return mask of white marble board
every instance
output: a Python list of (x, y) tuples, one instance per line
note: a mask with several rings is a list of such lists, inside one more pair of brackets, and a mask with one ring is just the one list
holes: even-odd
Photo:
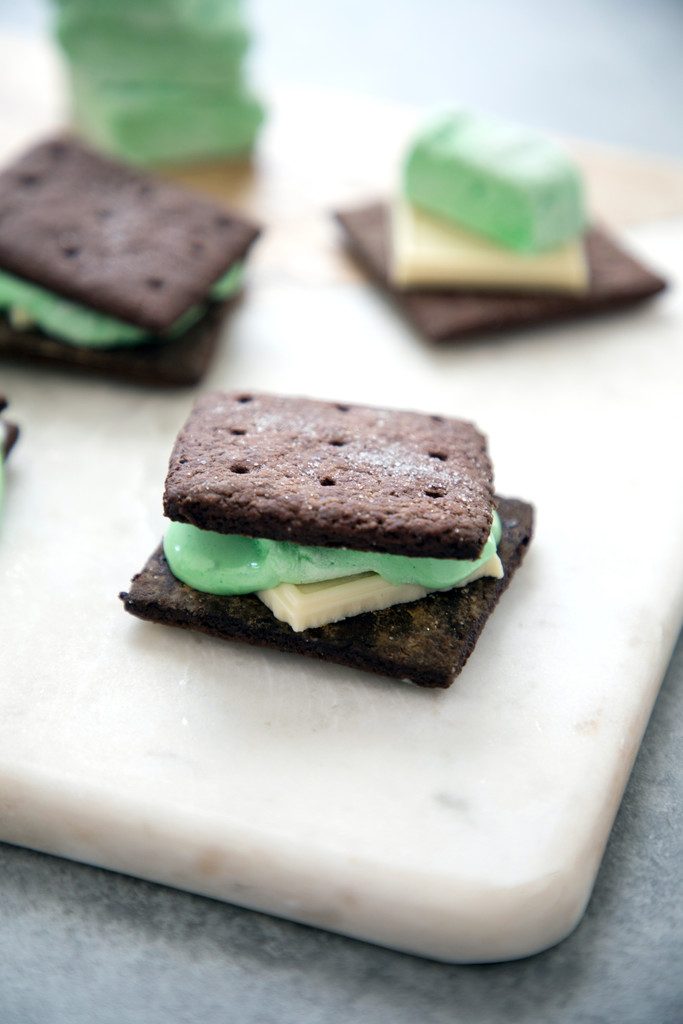
[[(192, 401), (190, 393), (165, 394), (2, 365), (0, 382), (24, 431), (8, 475), (8, 498), (0, 539), (0, 838), (173, 885), (416, 953), (457, 962), (519, 957), (556, 942), (573, 928), (584, 909), (618, 804), (681, 621), (683, 589), (683, 475), (678, 451), (683, 423), (683, 309), (677, 291), (638, 311), (497, 341), (434, 350), (420, 343), (375, 292), (355, 282), (307, 287), (266, 281), (248, 296), (231, 323), (209, 385), (265, 388), (418, 408), (473, 417), (489, 434), (500, 492), (532, 500), (538, 508), (537, 536), (524, 565), (489, 623), (465, 671), (450, 692), (432, 692), (318, 662), (239, 646), (135, 620), (124, 613), (116, 597), (157, 542), (162, 528), (160, 498), (169, 446)], [(658, 266), (675, 275), (683, 242), (683, 222), (633, 230), (630, 240)]]

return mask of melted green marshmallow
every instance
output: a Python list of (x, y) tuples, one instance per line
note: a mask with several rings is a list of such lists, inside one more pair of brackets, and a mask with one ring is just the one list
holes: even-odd
[(408, 152), (403, 169), (403, 190), (409, 201), (435, 215), (486, 237), (503, 246), (523, 252), (537, 252), (554, 248), (579, 236), (585, 228), (584, 196), (580, 173), (564, 150), (553, 141), (533, 130), (474, 112), (460, 111), (439, 116), (418, 134)]
[(173, 522), (169, 525), (164, 540), (165, 557), (174, 576), (196, 590), (218, 595), (239, 595), (273, 588), (282, 583), (305, 584), (337, 579), (371, 571), (393, 584), (414, 584), (430, 590), (445, 590), (456, 586), (471, 575), (495, 554), (501, 534), (501, 524), (495, 512), (492, 529), (480, 557), (473, 561), (429, 558), (417, 558), (338, 548), (328, 548), (224, 534), (202, 530), (192, 525)]
[[(4, 312), (12, 326), (17, 330), (38, 328), (49, 336), (75, 346), (94, 348), (110, 348), (136, 346), (150, 340), (160, 341), (160, 336), (152, 336), (149, 331), (61, 297), (28, 281), (0, 271), (0, 311)], [(240, 262), (233, 265), (213, 286), (208, 297), (213, 301), (224, 301), (240, 289), (244, 265)], [(189, 308), (163, 336), (170, 340), (180, 336), (202, 317), (207, 308), (205, 304)]]

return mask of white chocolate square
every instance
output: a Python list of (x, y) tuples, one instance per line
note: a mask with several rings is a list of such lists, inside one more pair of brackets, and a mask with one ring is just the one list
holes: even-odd
[(485, 290), (518, 290), (524, 292), (544, 291), (580, 294), (586, 291), (589, 281), (589, 272), (582, 239), (569, 242), (556, 249), (538, 254), (523, 254), (502, 247), (482, 237), (437, 218), (399, 197), (393, 202), (391, 220), (391, 276), (393, 284), (400, 288), (425, 286), (444, 289), (460, 287)]
[[(426, 596), (430, 591), (421, 586), (410, 584), (396, 585), (388, 582), (374, 572), (368, 572), (351, 576), (314, 583), (298, 585), (285, 583), (273, 588), (258, 592), (257, 596), (268, 606), (278, 620), (287, 622), (295, 632), (317, 627), (362, 613), (384, 609), (396, 604), (416, 601)], [(499, 556), (495, 554), (458, 585), (463, 586), (483, 576), (502, 578), (504, 571)]]

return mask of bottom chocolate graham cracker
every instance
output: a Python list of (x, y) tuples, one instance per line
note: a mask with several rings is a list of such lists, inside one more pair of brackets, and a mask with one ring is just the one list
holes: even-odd
[(120, 594), (126, 610), (140, 618), (208, 633), (217, 636), (318, 658), (409, 681), (425, 687), (449, 687), (462, 670), (486, 622), (522, 560), (533, 533), (533, 507), (517, 499), (496, 498), (503, 531), (498, 551), (505, 569), (504, 579), (483, 578), (463, 588), (432, 594), (419, 601), (361, 615), (302, 632), (294, 632), (288, 625), (277, 620), (261, 601), (253, 595), (226, 597), (197, 592), (177, 580), (169, 569), (160, 546), (132, 582), (130, 592)]
[(389, 207), (381, 202), (338, 213), (334, 215), (345, 231), (352, 251), (387, 291), (413, 324), (431, 340), (441, 342), (460, 339), (486, 333), (572, 319), (628, 306), (654, 296), (666, 287), (666, 281), (649, 270), (627, 253), (601, 229), (592, 228), (586, 236), (586, 248), (590, 270), (590, 288), (583, 296), (461, 290), (397, 289), (389, 281), (390, 250)]
[(63, 343), (37, 331), (21, 331), (14, 329), (4, 317), (0, 315), (0, 358), (46, 364), (104, 376), (123, 381), (161, 387), (186, 386), (196, 384), (205, 375), (213, 356), (226, 312), (235, 300), (212, 305), (203, 317), (181, 337), (170, 341), (152, 342), (137, 346), (114, 348), (90, 348)]

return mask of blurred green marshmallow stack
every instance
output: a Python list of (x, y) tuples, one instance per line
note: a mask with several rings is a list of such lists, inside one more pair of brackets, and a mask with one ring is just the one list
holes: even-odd
[(245, 82), (244, 64), (251, 39), (240, 0), (54, 0), (57, 9), (56, 34), (68, 61), (72, 94), (72, 110), (75, 124), (83, 136), (99, 148), (130, 162), (141, 164), (176, 163), (249, 154), (264, 118), (264, 108)]

